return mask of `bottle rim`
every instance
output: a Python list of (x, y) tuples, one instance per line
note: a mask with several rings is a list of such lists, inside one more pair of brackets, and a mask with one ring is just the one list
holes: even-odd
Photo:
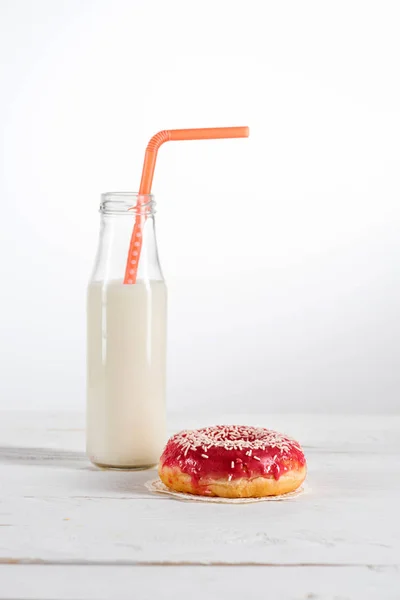
[(100, 211), (102, 214), (123, 215), (130, 216), (140, 214), (149, 216), (154, 214), (156, 203), (155, 203), (153, 194), (141, 194), (134, 192), (123, 191), (119, 192), (108, 192), (101, 194)]

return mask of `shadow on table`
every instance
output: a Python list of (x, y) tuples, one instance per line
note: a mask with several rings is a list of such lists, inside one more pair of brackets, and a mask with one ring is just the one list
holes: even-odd
[(76, 466), (81, 467), (86, 463), (89, 468), (90, 464), (85, 454), (86, 453), (59, 449), (28, 447), (0, 446), (0, 464), (17, 464), (33, 466)]
[[(100, 469), (91, 464), (84, 452), (73, 451), (58, 449), (27, 447), (0, 446), (0, 464), (21, 465), (28, 466), (60, 468), (75, 472), (73, 479), (73, 485), (75, 492), (74, 497), (93, 499), (99, 498), (132, 499), (136, 497), (144, 497), (151, 498), (157, 496), (147, 490), (145, 486), (146, 482), (157, 478), (157, 470), (151, 469), (132, 471)], [(81, 497), (78, 492), (80, 488), (83, 492)]]

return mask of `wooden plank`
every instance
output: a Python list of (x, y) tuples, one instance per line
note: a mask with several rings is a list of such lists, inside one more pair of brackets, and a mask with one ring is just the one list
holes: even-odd
[[(308, 451), (365, 452), (375, 451), (380, 453), (393, 452), (400, 452), (400, 415), (294, 415), (259, 415), (255, 414), (239, 415), (220, 414), (210, 415), (195, 415), (191, 414), (169, 415), (169, 433), (186, 428), (194, 428), (215, 423), (242, 423), (263, 426), (285, 432), (297, 438)], [(85, 445), (84, 435), (85, 421), (83, 413), (64, 411), (55, 412), (37, 411), (28, 412), (20, 411), (0, 411), (0, 448), (17, 448), (73, 450), (79, 452), (83, 457)]]
[(309, 482), (311, 492), (293, 500), (249, 505), (221, 505), (180, 502), (163, 496), (150, 496), (143, 486), (150, 472), (131, 473), (99, 471), (92, 469), (58, 469), (43, 467), (3, 466), (0, 475), (3, 481), (9, 481), (9, 491), (3, 496), (0, 506), (0, 558), (56, 561), (161, 562), (226, 562), (234, 564), (245, 562), (278, 564), (304, 563), (393, 565), (400, 561), (400, 525), (397, 515), (400, 498), (400, 481), (395, 476), (398, 469), (398, 455), (388, 455), (383, 462), (381, 456), (325, 454), (311, 456)]
[(130, 600), (134, 598), (145, 600), (188, 598), (199, 600), (203, 598), (238, 600), (245, 598), (249, 600), (271, 597), (275, 600), (301, 599), (306, 600), (374, 600), (379, 599), (398, 600), (400, 593), (400, 571), (394, 568), (374, 569), (363, 567), (350, 568), (346, 567), (239, 567), (113, 567), (51, 566), (4, 566), (0, 567), (0, 600), (104, 600)]
[[(0, 480), (7, 483), (2, 489), (0, 508), (0, 557), (3, 561), (14, 560), (69, 562), (91, 562), (140, 564), (158, 562), (233, 563), (253, 562), (257, 564), (358, 564), (389, 565), (399, 563), (400, 536), (397, 512), (400, 496), (400, 482), (397, 476), (399, 453), (399, 420), (393, 416), (356, 417), (296, 416), (255, 417), (253, 422), (274, 427), (304, 434), (308, 451), (310, 493), (288, 502), (238, 506), (186, 503), (149, 494), (144, 487), (144, 482), (156, 475), (150, 471), (132, 473), (97, 470), (88, 463), (83, 453), (84, 439), (83, 416), (75, 413), (1, 413), (0, 418)], [(214, 422), (245, 422), (242, 417), (224, 417)], [(188, 427), (202, 424), (188, 419)], [(181, 425), (177, 419), (171, 429), (178, 429)]]
[[(68, 451), (53, 451), (49, 452), (39, 449), (34, 453), (30, 450), (26, 453), (20, 449), (16, 452), (8, 450), (0, 455), (0, 481), (8, 482), (1, 492), (1, 499), (30, 497), (43, 498), (109, 498), (120, 499), (147, 498), (160, 499), (145, 489), (145, 482), (157, 477), (156, 470), (129, 472), (112, 470), (106, 471), (95, 468), (80, 454)], [(355, 493), (361, 499), (372, 492), (382, 494), (382, 502), (386, 493), (390, 497), (399, 492), (400, 478), (395, 476), (399, 458), (398, 454), (383, 455), (321, 453), (308, 453), (308, 474), (307, 481), (313, 492), (312, 500), (317, 501), (342, 499)]]

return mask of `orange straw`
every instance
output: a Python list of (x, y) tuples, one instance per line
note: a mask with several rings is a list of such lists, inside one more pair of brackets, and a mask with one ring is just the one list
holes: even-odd
[(125, 284), (134, 284), (136, 280), (138, 267), (142, 244), (142, 231), (146, 219), (146, 215), (141, 213), (140, 208), (145, 202), (144, 196), (151, 194), (151, 190), (154, 172), (158, 149), (164, 143), (168, 141), (212, 139), (239, 138), (244, 138), (249, 136), (249, 127), (224, 127), (222, 128), (180, 129), (176, 130), (165, 130), (158, 133), (152, 137), (147, 146), (144, 161), (138, 199), (136, 207), (138, 212), (136, 218), (129, 249), (124, 281)]

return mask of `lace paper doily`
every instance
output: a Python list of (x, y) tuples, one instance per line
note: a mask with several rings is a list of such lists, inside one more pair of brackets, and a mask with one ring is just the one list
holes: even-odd
[(303, 494), (305, 490), (303, 486), (292, 492), (283, 495), (260, 497), (262, 498), (225, 498), (219, 497), (201, 496), (172, 491), (163, 484), (159, 478), (145, 483), (145, 487), (151, 492), (156, 493), (160, 493), (172, 496), (182, 501), (224, 503), (235, 504), (243, 504), (267, 501), (280, 501), (293, 499)]

